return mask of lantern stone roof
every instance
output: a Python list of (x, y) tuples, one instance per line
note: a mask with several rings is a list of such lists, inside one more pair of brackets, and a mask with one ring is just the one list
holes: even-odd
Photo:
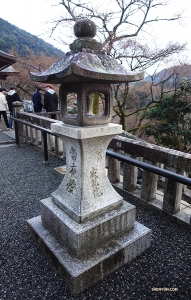
[(126, 69), (113, 58), (108, 55), (101, 49), (102, 45), (93, 38), (96, 33), (96, 27), (94, 23), (90, 20), (86, 19), (80, 19), (74, 26), (74, 34), (78, 37), (70, 46), (71, 51), (67, 53), (50, 67), (46, 70), (41, 73), (31, 73), (31, 79), (38, 82), (51, 83), (56, 83), (86, 81), (98, 81), (112, 83), (117, 83), (132, 82), (142, 80), (144, 77), (144, 72), (127, 71)]

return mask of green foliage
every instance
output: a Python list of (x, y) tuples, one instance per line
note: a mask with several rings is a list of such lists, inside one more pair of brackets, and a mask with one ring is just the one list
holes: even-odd
[(31, 54), (32, 55), (38, 56), (42, 51), (46, 56), (51, 57), (53, 56), (58, 57), (63, 55), (63, 52), (57, 49), (50, 44), (47, 43), (35, 36), (23, 30), (22, 30), (6, 21), (0, 18), (0, 50), (10, 53), (10, 50), (14, 50), (18, 55), (24, 58), (28, 58)]
[(185, 80), (180, 84), (180, 88), (174, 93), (165, 97), (156, 105), (148, 110), (146, 116), (146, 120), (151, 120), (144, 125), (144, 131), (147, 137), (153, 136), (158, 144), (164, 146), (174, 149), (186, 152), (189, 151), (191, 143), (191, 121), (190, 117), (191, 109), (191, 81)]

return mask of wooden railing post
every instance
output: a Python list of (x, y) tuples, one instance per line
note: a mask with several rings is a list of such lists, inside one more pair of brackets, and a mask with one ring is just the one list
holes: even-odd
[[(180, 207), (182, 194), (183, 185), (182, 184), (177, 182), (170, 179), (165, 178), (164, 199), (163, 197), (163, 210), (171, 214), (175, 214), (180, 211)], [(176, 170), (173, 168), (167, 167), (166, 169), (168, 170), (176, 173)], [(184, 172), (183, 171), (179, 171), (178, 174), (183, 175)]]
[(43, 137), (44, 151), (44, 161), (45, 163), (48, 162), (48, 154), (47, 139), (47, 133), (43, 131)]
[[(156, 200), (156, 195), (158, 180), (158, 175), (157, 175), (145, 170), (143, 170), (142, 176), (142, 180), (141, 197), (142, 199), (148, 201), (148, 202), (152, 202), (152, 201)], [(145, 163), (147, 163), (151, 164), (155, 166), (158, 166), (159, 164), (155, 162), (146, 160), (145, 159)]]
[[(12, 103), (13, 109), (13, 117), (16, 117), (17, 119), (17, 113), (22, 110), (23, 110), (23, 103), (19, 101), (14, 102)], [(16, 122), (14, 122), (15, 131), (15, 135), (16, 145), (19, 145), (19, 128), (20, 126), (18, 125), (21, 125)]]
[(20, 146), (19, 145), (19, 134), (18, 129), (19, 131), (19, 125), (17, 121), (14, 122), (15, 130), (15, 137), (16, 145)]
[[(137, 167), (134, 166), (127, 163), (124, 163), (123, 172), (123, 189), (128, 190), (126, 191), (132, 192), (136, 190), (137, 186)], [(133, 158), (136, 158), (132, 156), (130, 156)]]
[(120, 182), (120, 161), (116, 159), (109, 157), (108, 158), (108, 178), (111, 183), (115, 183)]

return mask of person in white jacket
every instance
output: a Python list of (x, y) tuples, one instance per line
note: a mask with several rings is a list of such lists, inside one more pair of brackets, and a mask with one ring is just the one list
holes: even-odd
[[(7, 110), (7, 103), (5, 95), (6, 95), (7, 90), (4, 88), (0, 88), (0, 118), (2, 114), (2, 116), (3, 116), (6, 127), (7, 125), (7, 130), (9, 130), (9, 124), (8, 122), (6, 110)], [(0, 130), (1, 132), (1, 128)]]

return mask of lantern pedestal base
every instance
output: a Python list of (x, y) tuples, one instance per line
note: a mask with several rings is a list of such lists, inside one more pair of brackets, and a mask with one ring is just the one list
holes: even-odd
[(148, 248), (150, 247), (150, 235), (151, 231), (149, 229), (137, 222), (132, 230), (113, 240), (97, 250), (91, 255), (83, 259), (79, 259), (71, 256), (66, 248), (43, 224), (39, 215), (38, 217), (28, 220), (28, 229), (30, 233), (39, 245), (44, 254), (50, 259), (53, 265), (70, 289), (73, 294), (78, 294), (105, 277), (109, 274), (133, 259), (139, 255)]
[(78, 294), (134, 258), (139, 255), (150, 246), (150, 230), (140, 224), (135, 222), (135, 206), (124, 201), (121, 195), (116, 192), (109, 181), (105, 171), (105, 155), (108, 144), (113, 137), (121, 132), (121, 125), (112, 124), (83, 127), (68, 125), (61, 123), (56, 123), (51, 126), (52, 131), (62, 139), (65, 146), (66, 160), (66, 173), (62, 182), (55, 192), (52, 193), (51, 197), (41, 200), (41, 216), (28, 220), (28, 229), (43, 251), (48, 257), (66, 283), (74, 294)]

